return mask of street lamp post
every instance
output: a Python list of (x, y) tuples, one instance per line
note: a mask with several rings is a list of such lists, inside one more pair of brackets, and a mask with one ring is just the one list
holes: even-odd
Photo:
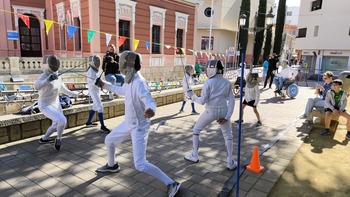
[[(244, 55), (245, 55), (241, 50), (239, 39), (239, 37), (238, 38), (238, 45), (237, 49), (240, 50), (241, 62), (241, 69), (240, 90), (241, 93), (240, 96), (240, 101), (238, 127), (238, 140), (237, 159), (236, 180), (236, 196), (239, 197), (239, 187), (240, 167), (240, 157), (241, 137), (241, 133), (242, 115), (243, 111), (242, 110), (242, 103), (243, 99), (242, 98), (243, 87), (244, 69), (245, 71), (244, 64)], [(256, 24), (257, 18), (259, 13), (257, 12), (256, 11), (254, 21), (255, 19), (254, 27), (252, 28), (246, 28), (247, 29), (254, 32), (254, 44), (255, 46), (255, 38), (256, 32), (266, 29), (265, 27), (257, 27), (257, 22)], [(239, 31), (242, 29), (246, 29), (243, 27), (246, 23), (247, 18), (245, 14), (241, 14), (239, 18)], [(269, 14), (266, 15), (266, 22), (268, 29), (270, 26), (273, 22), (274, 15), (272, 13), (272, 8), (269, 13)], [(252, 65), (250, 68), (250, 73), (252, 70)], [(253, 48), (253, 53), (254, 51), (254, 47)], [(252, 60), (253, 62), (253, 57)]]

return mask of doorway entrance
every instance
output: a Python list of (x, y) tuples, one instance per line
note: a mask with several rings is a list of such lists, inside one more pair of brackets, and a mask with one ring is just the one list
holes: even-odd
[(30, 28), (28, 28), (24, 22), (20, 18), (18, 19), (20, 38), (20, 42), (21, 56), (24, 57), (42, 57), (41, 39), (40, 28), (40, 23), (38, 19), (33, 15), (29, 14), (24, 14), (30, 17)]

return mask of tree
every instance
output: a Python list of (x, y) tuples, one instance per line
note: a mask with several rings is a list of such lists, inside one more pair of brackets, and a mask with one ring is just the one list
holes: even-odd
[[(264, 39), (264, 29), (261, 30), (256, 32), (254, 43), (253, 60), (253, 65), (257, 65), (258, 64)], [(259, 30), (259, 28), (264, 28), (265, 26), (266, 9), (267, 1), (265, 0), (260, 0), (259, 3), (258, 13), (256, 21), (256, 26)]]
[(278, 10), (277, 15), (276, 25), (275, 34), (274, 45), (273, 49), (274, 53), (279, 54), (280, 54), (281, 50), (282, 39), (282, 35), (284, 30), (285, 19), (286, 7), (286, 0), (279, 0)]
[[(246, 54), (246, 52), (248, 41), (248, 32), (250, 13), (250, 0), (243, 0), (241, 4), (240, 13), (241, 14), (245, 14), (246, 16), (246, 23), (242, 28), (239, 26), (240, 29), (239, 34), (239, 40), (240, 46), (239, 51), (240, 49), (240, 54)], [(240, 57), (238, 62), (242, 61), (241, 60), (241, 57)]]

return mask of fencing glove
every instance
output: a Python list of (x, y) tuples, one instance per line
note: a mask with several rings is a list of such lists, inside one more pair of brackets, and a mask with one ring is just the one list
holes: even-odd
[(49, 82), (53, 81), (58, 79), (58, 75), (54, 73), (50, 75), (48, 79)]

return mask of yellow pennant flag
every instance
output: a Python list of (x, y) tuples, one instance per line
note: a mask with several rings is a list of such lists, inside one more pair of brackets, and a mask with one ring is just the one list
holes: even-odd
[(46, 29), (46, 33), (48, 36), (48, 33), (54, 21), (50, 20), (48, 20), (44, 19), (44, 21)]
[(136, 51), (138, 47), (139, 43), (139, 40), (135, 39), (134, 38), (133, 44), (134, 42), (134, 51)]

